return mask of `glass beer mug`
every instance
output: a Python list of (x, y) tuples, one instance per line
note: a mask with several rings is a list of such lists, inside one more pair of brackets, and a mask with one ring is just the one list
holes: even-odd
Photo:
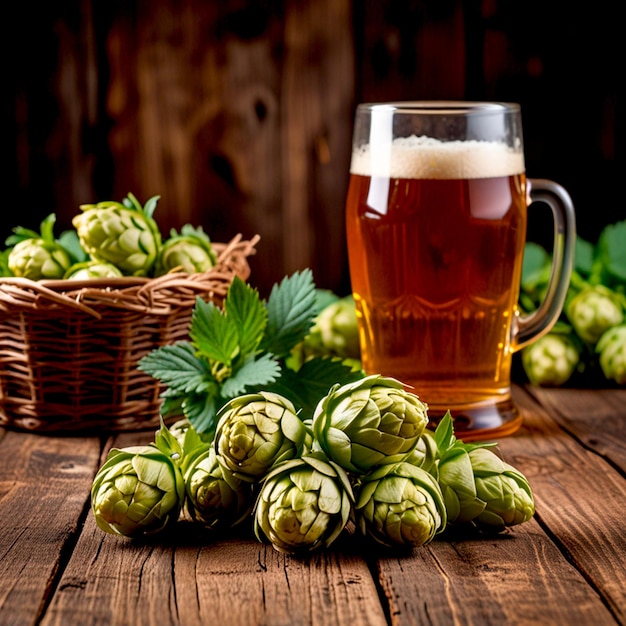
[[(466, 441), (509, 435), (521, 426), (521, 417), (511, 399), (511, 366), (513, 353), (548, 332), (560, 315), (570, 278), (575, 241), (575, 212), (568, 193), (554, 181), (526, 179), (520, 107), (515, 103), (439, 102), (364, 104), (357, 106), (346, 213), (347, 239), (351, 284), (356, 306), (364, 371), (396, 378), (427, 403), (433, 423), (450, 409), (458, 437)], [(527, 207), (538, 200), (551, 208), (554, 221), (554, 243), (551, 276), (544, 302), (532, 315), (524, 315), (517, 309), (527, 225)]]

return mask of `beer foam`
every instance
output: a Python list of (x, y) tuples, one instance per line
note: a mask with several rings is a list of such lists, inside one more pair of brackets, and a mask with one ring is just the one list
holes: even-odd
[(372, 149), (371, 144), (364, 145), (353, 150), (350, 170), (351, 174), (411, 179), (453, 179), (486, 178), (516, 175), (524, 172), (524, 157), (521, 149), (513, 149), (500, 142), (482, 141), (474, 140), (445, 142), (430, 137), (413, 135), (409, 137), (395, 139), (390, 143), (385, 143)]

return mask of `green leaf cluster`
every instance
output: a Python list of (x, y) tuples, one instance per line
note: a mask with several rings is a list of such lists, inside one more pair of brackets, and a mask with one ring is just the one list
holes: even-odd
[(321, 394), (334, 384), (352, 381), (362, 376), (362, 372), (355, 370), (338, 359), (323, 356), (310, 360), (296, 371), (287, 365), (287, 359), (294, 346), (303, 340), (310, 330), (318, 312), (316, 290), (311, 270), (307, 269), (287, 277), (274, 285), (267, 300), (262, 299), (257, 290), (244, 281), (236, 277), (230, 286), (222, 307), (198, 298), (193, 311), (189, 332), (189, 340), (157, 348), (140, 360), (138, 367), (164, 384), (162, 413), (165, 417), (184, 415), (199, 433), (211, 435), (215, 430), (217, 413), (227, 401), (240, 395), (261, 390), (278, 393), (289, 399), (299, 410), (302, 419), (310, 418)]
[[(577, 235), (575, 247), (574, 264), (567, 297), (568, 301), (588, 285), (603, 285), (623, 295), (626, 291), (626, 220), (604, 227), (595, 245)], [(520, 305), (525, 312), (533, 312), (543, 299), (548, 286), (552, 257), (541, 245), (531, 241), (526, 243), (523, 260), (520, 299)]]
[[(600, 365), (602, 357), (597, 347), (605, 347), (607, 341), (599, 343), (600, 337), (611, 329), (626, 324), (626, 220), (605, 226), (595, 244), (578, 236), (576, 240), (574, 263), (563, 310), (557, 323), (547, 336), (551, 340), (549, 344), (542, 338), (524, 349), (520, 360), (524, 372), (533, 383), (549, 385), (572, 383), (592, 386), (606, 383), (616, 378), (612, 372), (607, 373)], [(531, 313), (539, 307), (546, 294), (551, 271), (552, 257), (543, 247), (534, 242), (527, 242), (524, 254), (519, 305), (521, 312)], [(563, 366), (566, 353), (570, 354), (569, 375), (554, 371), (549, 367), (550, 361)], [(572, 345), (578, 353), (578, 358), (571, 358)], [(533, 369), (532, 363), (541, 363), (541, 370)], [(626, 352), (626, 347), (620, 348), (620, 352)], [(624, 337), (621, 332), (617, 337)]]

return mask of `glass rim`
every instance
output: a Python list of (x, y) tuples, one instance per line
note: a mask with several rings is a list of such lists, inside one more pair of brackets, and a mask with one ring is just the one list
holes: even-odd
[(486, 101), (442, 100), (417, 100), (413, 101), (367, 102), (357, 105), (357, 111), (387, 111), (402, 114), (445, 115), (474, 115), (512, 113), (520, 113), (520, 105), (514, 102)]

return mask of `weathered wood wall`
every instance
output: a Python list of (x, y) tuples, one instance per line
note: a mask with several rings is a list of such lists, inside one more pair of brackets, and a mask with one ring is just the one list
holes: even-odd
[[(617, 186), (623, 164), (623, 76), (612, 74), (610, 58), (619, 58), (624, 38), (616, 35), (619, 22), (609, 11), (572, 12), (570, 4), (526, 2), (522, 9), (504, 0), (292, 0), (272, 1), (134, 0), (101, 2), (79, 0), (61, 3), (10, 3), (7, 24), (15, 38), (4, 54), (7, 71), (4, 189), (8, 204), (0, 218), (2, 241), (18, 223), (35, 229), (48, 212), (56, 212), (59, 231), (68, 226), (80, 203), (124, 197), (131, 190), (141, 201), (156, 193), (162, 196), (156, 214), (164, 234), (188, 222), (203, 226), (216, 241), (239, 233), (262, 236), (253, 265), (253, 281), (263, 291), (286, 273), (311, 266), (319, 285), (341, 291), (349, 289), (343, 229), (343, 206), (347, 185), (353, 110), (358, 101), (447, 98), (515, 100), (524, 106), (528, 174), (556, 179), (570, 190), (578, 210), (581, 233), (593, 240), (602, 224), (626, 216)], [(542, 235), (545, 223), (540, 220), (534, 228)]]

